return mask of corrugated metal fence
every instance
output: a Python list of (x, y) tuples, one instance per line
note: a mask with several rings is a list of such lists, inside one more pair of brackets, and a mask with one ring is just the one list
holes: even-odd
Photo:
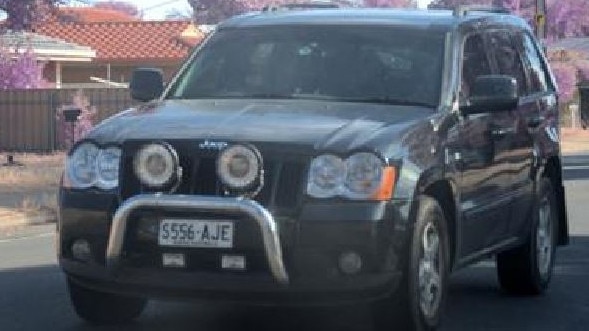
[[(38, 90), (20, 90), (0, 91), (0, 151), (23, 152), (52, 152), (59, 148), (57, 137), (57, 124), (56, 113), (59, 107), (72, 104), (73, 96), (81, 90), (75, 89), (40, 89)], [(96, 123), (118, 112), (127, 108), (133, 104), (127, 89), (103, 88), (105, 89), (85, 89), (81, 91), (89, 101), (91, 106), (97, 110)]]

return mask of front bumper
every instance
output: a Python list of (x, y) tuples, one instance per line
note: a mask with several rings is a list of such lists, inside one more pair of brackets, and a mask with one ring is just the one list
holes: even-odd
[[(407, 235), (409, 227), (407, 220), (409, 204), (400, 202), (353, 208), (354, 213), (339, 213), (337, 206), (317, 205), (303, 210), (294, 226), (281, 226), (267, 210), (255, 202), (244, 199), (195, 196), (163, 195), (140, 195), (119, 204), (115, 195), (67, 191), (61, 191), (61, 204), (59, 229), (59, 263), (70, 278), (84, 286), (104, 291), (147, 297), (214, 299), (229, 301), (245, 301), (253, 303), (329, 303), (376, 299), (395, 290), (400, 280)], [(231, 272), (220, 270), (181, 270), (158, 267), (148, 268), (130, 262), (129, 245), (137, 216), (133, 213), (144, 208), (198, 212), (241, 214), (251, 221), (259, 231), (259, 248), (266, 268), (243, 272)], [(337, 270), (337, 253), (348, 250), (360, 251), (367, 268), (357, 275), (345, 275)], [(85, 238), (91, 243), (93, 257), (91, 261), (77, 261), (71, 254), (71, 243), (77, 238)], [(284, 228), (288, 228), (291, 233), (285, 234)]]

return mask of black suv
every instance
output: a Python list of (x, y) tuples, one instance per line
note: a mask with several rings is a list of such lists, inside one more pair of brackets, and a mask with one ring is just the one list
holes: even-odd
[(70, 297), (79, 316), (95, 324), (130, 321), (141, 313), (148, 298), (189, 298), (284, 304), (325, 304), (371, 300), (378, 326), (392, 315), (408, 329), (429, 330), (438, 326), (450, 271), (495, 256), (500, 287), (511, 293), (538, 295), (547, 288), (553, 269), (556, 246), (569, 242), (560, 159), (557, 89), (544, 55), (525, 21), (507, 13), (460, 8), (454, 11), (382, 10), (369, 9), (269, 10), (236, 17), (222, 24), (194, 53), (164, 90), (161, 74), (155, 69), (137, 69), (130, 87), (135, 100), (150, 101), (104, 121), (70, 151), (60, 191), (59, 262), (67, 275)]

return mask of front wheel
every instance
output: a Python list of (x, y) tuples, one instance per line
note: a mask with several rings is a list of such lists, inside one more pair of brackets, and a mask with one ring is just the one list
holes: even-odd
[(497, 272), (500, 285), (508, 293), (520, 295), (537, 295), (543, 293), (548, 286), (552, 275), (556, 245), (558, 213), (556, 199), (549, 178), (542, 178), (539, 185), (532, 217), (530, 234), (525, 244), (509, 251), (498, 254), (497, 259)]
[(374, 313), (376, 330), (415, 330), (419, 331), (434, 330), (438, 327), (446, 296), (449, 258), (448, 231), (444, 214), (438, 202), (429, 196), (419, 196), (418, 201), (418, 209), (411, 242), (409, 248), (409, 260), (406, 267), (404, 277), (397, 291), (389, 298), (375, 304)]
[(97, 325), (122, 324), (131, 321), (139, 316), (145, 308), (147, 301), (146, 299), (129, 297), (97, 291), (83, 287), (68, 278), (67, 282), (71, 301), (78, 316), (91, 323)]

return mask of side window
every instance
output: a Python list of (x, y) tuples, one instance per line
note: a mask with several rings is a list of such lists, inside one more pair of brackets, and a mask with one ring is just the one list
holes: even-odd
[(522, 50), (524, 53), (525, 63), (527, 67), (530, 80), (530, 93), (539, 93), (547, 91), (550, 88), (549, 83), (550, 82), (543, 62), (536, 46), (531, 37), (527, 34), (522, 33), (517, 35), (516, 39), (522, 46)]
[(522, 96), (526, 95), (527, 91), (527, 84), (524, 66), (517, 50), (514, 44), (509, 31), (494, 31), (489, 34), (489, 41), (490, 47), (493, 51), (498, 71), (499, 74), (513, 76), (517, 82), (519, 95)]
[(487, 55), (485, 47), (484, 39), (482, 34), (474, 34), (467, 37), (464, 44), (462, 63), (461, 85), (460, 98), (460, 103), (465, 105), (470, 96), (470, 92), (477, 77), (484, 75), (488, 75), (492, 74), (490, 64)]

